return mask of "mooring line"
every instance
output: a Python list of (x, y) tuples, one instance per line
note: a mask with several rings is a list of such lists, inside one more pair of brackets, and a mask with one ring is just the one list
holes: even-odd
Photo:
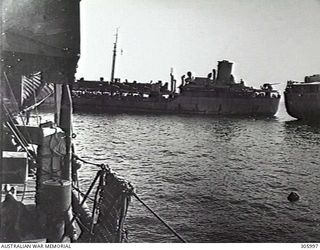
[(154, 215), (157, 219), (173, 233), (176, 237), (180, 239), (181, 242), (186, 243), (188, 242), (178, 233), (166, 222), (155, 212), (145, 203), (144, 203), (138, 195), (134, 192), (132, 192), (132, 195), (144, 206)]
[(108, 170), (109, 166), (108, 168), (108, 165), (103, 164), (99, 164), (87, 161), (81, 158), (75, 154), (71, 155), (76, 159), (84, 163), (95, 166), (99, 167), (103, 169), (104, 169), (104, 168)]

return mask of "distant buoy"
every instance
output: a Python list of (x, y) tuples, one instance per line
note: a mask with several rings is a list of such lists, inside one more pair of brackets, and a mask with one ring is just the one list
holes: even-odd
[(291, 192), (287, 198), (290, 202), (294, 202), (299, 200), (300, 197), (298, 193), (294, 192)]

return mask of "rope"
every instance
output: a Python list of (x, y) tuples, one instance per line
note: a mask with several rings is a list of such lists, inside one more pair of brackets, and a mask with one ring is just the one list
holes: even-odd
[(99, 167), (103, 169), (110, 170), (109, 166), (104, 164), (99, 164), (87, 161), (83, 159), (82, 159), (75, 154), (73, 154), (73, 157), (78, 160), (84, 163), (95, 166)]
[[(85, 196), (84, 192), (83, 192), (78, 188), (76, 186), (72, 185), (72, 188), (80, 194), (80, 195)], [(90, 197), (87, 197), (87, 199), (93, 202), (95, 201)]]
[(158, 220), (174, 234), (181, 242), (186, 243), (188, 242), (180, 235), (166, 222), (155, 212), (145, 203), (141, 200), (139, 196), (134, 192), (132, 192), (132, 195), (144, 206), (155, 216)]
[(79, 223), (86, 231), (90, 233), (90, 229), (83, 224), (79, 218), (79, 215), (75, 214), (74, 215), (76, 218), (77, 223)]

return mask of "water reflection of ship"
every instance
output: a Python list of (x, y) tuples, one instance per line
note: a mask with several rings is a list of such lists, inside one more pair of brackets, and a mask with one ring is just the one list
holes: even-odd
[(215, 69), (205, 77), (193, 77), (190, 71), (187, 76), (181, 76), (181, 85), (177, 88), (177, 82), (172, 73), (170, 75), (171, 79), (170, 84), (160, 82), (154, 83), (122, 82), (118, 79), (109, 82), (105, 81), (101, 77), (100, 81), (87, 81), (82, 78), (73, 85), (73, 97), (74, 107), (76, 111), (128, 112), (143, 113), (195, 114), (218, 115), (233, 115), (272, 116), (277, 112), (280, 98), (279, 93), (272, 88), (272, 84), (265, 84), (259, 89), (245, 86), (243, 80), (236, 82), (232, 74), (232, 63), (228, 61), (224, 60), (218, 62), (218, 67), (217, 72)]
[(315, 121), (319, 120), (320, 110), (320, 75), (306, 76), (304, 82), (288, 81), (284, 95), (285, 97), (285, 103), (288, 114), (293, 117), (298, 119)]

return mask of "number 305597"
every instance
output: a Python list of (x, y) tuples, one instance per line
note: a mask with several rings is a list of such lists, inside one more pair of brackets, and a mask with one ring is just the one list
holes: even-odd
[(318, 244), (301, 244), (301, 248), (310, 249), (314, 249), (318, 247)]

